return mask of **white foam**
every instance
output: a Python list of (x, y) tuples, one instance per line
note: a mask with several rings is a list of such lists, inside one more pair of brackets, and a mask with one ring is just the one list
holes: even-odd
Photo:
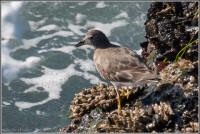
[[(6, 39), (1, 42), (2, 44), (2, 63), (3, 73), (2, 71), (3, 78), (4, 78), (9, 81), (10, 81), (16, 78), (20, 70), (27, 68), (29, 68), (37, 64), (40, 60), (40, 58), (38, 57), (30, 57), (28, 58), (24, 61), (20, 61), (13, 59), (10, 55), (11, 50), (7, 48), (9, 41), (9, 39), (15, 38), (14, 34), (15, 30), (15, 26), (14, 25), (15, 21), (17, 21), (18, 16), (15, 15), (23, 4), (23, 2), (5, 2), (7, 3), (2, 3), (2, 32), (2, 36)], [(4, 19), (9, 16), (11, 16), (12, 20), (13, 21), (9, 22)]]
[(77, 24), (81, 24), (79, 23), (84, 22), (82, 21), (86, 19), (86, 15), (84, 15), (79, 13), (75, 16)]
[(32, 47), (37, 47), (37, 45), (40, 41), (51, 38), (55, 36), (59, 36), (64, 37), (73, 36), (74, 34), (72, 32), (68, 31), (59, 31), (52, 34), (44, 35), (43, 35), (39, 37), (32, 39), (23, 39), (22, 41), (24, 45), (20, 47), (18, 47), (18, 49), (23, 48), (24, 49), (28, 49)]
[(23, 66), (27, 68), (33, 67), (35, 65), (40, 61), (40, 58), (38, 57), (30, 56), (32, 57), (28, 57), (25, 61), (24, 63), (23, 61)]
[(92, 84), (104, 83), (105, 85), (105, 82), (101, 81), (98, 77), (89, 73), (84, 72), (82, 75), (83, 77), (84, 78), (91, 81), (89, 82)]
[(56, 125), (58, 126), (48, 128), (44, 128), (40, 129), (42, 128), (38, 129), (40, 128), (34, 128), (36, 129), (32, 132), (34, 133), (38, 133), (39, 131), (39, 133), (51, 130), (54, 130), (58, 128), (59, 127), (61, 126)]
[(40, 129), (36, 128), (33, 132), (33, 133), (37, 133), (41, 131)]
[(129, 18), (128, 14), (126, 14), (128, 13), (124, 11), (121, 11), (121, 13), (113, 18), (118, 18), (116, 19), (121, 18)]
[(69, 21), (68, 22), (68, 29), (69, 29), (76, 34), (81, 35), (85, 35), (85, 33), (84, 33), (80, 30), (86, 29), (90, 27), (94, 27), (94, 29), (97, 29), (102, 31), (107, 35), (105, 36), (109, 36), (111, 35), (111, 31), (116, 28), (124, 26), (128, 24), (129, 23), (125, 20), (118, 20), (111, 23), (102, 23), (100, 22), (87, 20), (86, 24), (82, 26), (73, 24), (73, 22)]
[(79, 39), (79, 37), (75, 36), (71, 37), (76, 40), (77, 39)]
[(74, 6), (69, 6), (69, 8), (73, 8), (72, 9), (76, 7)]
[(39, 115), (45, 115), (45, 112), (44, 112), (37, 110), (36, 109), (36, 114)]
[(84, 70), (85, 71), (96, 71), (95, 66), (92, 60), (88, 59), (86, 60), (80, 59), (76, 59), (75, 61), (74, 59), (74, 63), (77, 65), (80, 65), (80, 69)]
[[(50, 69), (46, 67), (43, 67), (43, 73), (45, 74), (39, 77), (31, 78), (21, 78), (21, 80), (28, 84), (32, 84), (35, 86), (30, 87), (30, 88), (25, 90), (24, 93), (28, 92), (26, 90), (30, 91), (29, 92), (33, 91), (32, 92), (39, 87), (43, 87), (46, 92), (48, 92), (48, 98), (41, 101), (32, 103), (32, 102), (17, 101), (15, 104), (18, 108), (19, 106), (19, 110), (21, 110), (44, 104), (51, 100), (58, 99), (60, 98), (60, 93), (62, 90), (61, 86), (72, 76), (77, 75), (77, 76), (81, 76), (86, 79), (90, 81), (90, 83), (95, 84), (100, 83), (98, 82), (103, 82), (96, 76), (87, 72), (87, 70), (82, 70), (85, 72), (80, 72), (74, 69), (75, 65), (73, 64), (72, 64), (67, 67), (67, 68), (59, 70)], [(79, 63), (83, 63), (84, 61), (79, 61), (77, 60)], [(85, 69), (85, 66), (82, 66), (82, 69)], [(94, 68), (90, 68), (92, 69), (93, 72), (94, 70)], [(92, 64), (90, 61), (89, 64)], [(87, 60), (85, 61), (85, 62), (89, 61)]]
[[(141, 55), (142, 51), (142, 49), (138, 49), (140, 50), (133, 50), (139, 55)], [(121, 45), (117, 42), (113, 42), (113, 40), (111, 43), (119, 46), (124, 46), (122, 45)]]
[(13, 38), (14, 36), (14, 24), (11, 23), (5, 20), (7, 19), (4, 19), (8, 16), (13, 15), (12, 18), (14, 20), (16, 20), (17, 19), (15, 15), (12, 14), (16, 14), (14, 13), (18, 12), (19, 8), (22, 6), (23, 2), (16, 1), (14, 2), (7, 2), (1, 3), (1, 18), (2, 16), (1, 25), (1, 36), (4, 38)]
[(82, 6), (87, 4), (89, 2), (85, 1), (81, 1), (83, 2), (78, 2), (78, 5)]
[(28, 58), (24, 61), (19, 61), (14, 59), (9, 56), (9, 50), (5, 47), (3, 47), (2, 50), (3, 51), (2, 56), (2, 60), (3, 76), (6, 80), (10, 81), (16, 78), (20, 70), (27, 68), (31, 68), (32, 67), (38, 63), (39, 63), (40, 59), (39, 57), (30, 57)]
[[(90, 45), (85, 45), (80, 47), (78, 49), (81, 49), (85, 51), (87, 56), (91, 52), (92, 49), (94, 49), (94, 47)], [(77, 49), (77, 48), (76, 49)]]
[(84, 26), (76, 25), (75, 25), (71, 23), (69, 23), (68, 26), (69, 29), (73, 32), (79, 35), (85, 35), (85, 33), (81, 32), (81, 29), (84, 29)]
[(59, 29), (58, 26), (54, 25), (55, 24), (52, 24), (48, 25), (41, 27), (38, 29), (36, 30), (39, 31), (45, 31), (58, 30)]
[(139, 26), (142, 27), (144, 26), (145, 20), (146, 15), (143, 13), (141, 15), (136, 17), (133, 22), (134, 23)]
[(4, 20), (4, 17), (11, 13), (12, 12), (17, 10), (22, 6), (23, 2), (18, 1), (14, 1), (12, 2), (2, 2), (1, 5), (2, 8), (1, 13), (2, 16), (1, 16)]
[(116, 21), (115, 21), (111, 23), (102, 23), (94, 21), (87, 21), (87, 25), (86, 23), (87, 27), (93, 26), (91, 27), (95, 27), (93, 28), (98, 29), (105, 33), (107, 35), (105, 36), (110, 36), (111, 34), (111, 30), (113, 30), (115, 28), (121, 27), (127, 25), (128, 24), (127, 21), (123, 20), (118, 20)]
[(33, 31), (37, 31), (37, 30), (40, 26), (44, 25), (47, 19), (48, 18), (43, 18), (42, 20), (36, 21), (28, 21), (28, 23), (30, 27), (31, 30)]
[(11, 103), (4, 101), (1, 103), (6, 106), (11, 105)]
[(56, 22), (56, 20), (59, 24), (61, 20), (61, 18), (53, 17), (52, 19)]
[(41, 105), (46, 103), (51, 99), (49, 98), (47, 99), (46, 99), (40, 102), (35, 103), (23, 102), (25, 101), (15, 102), (15, 105), (20, 108), (18, 109), (21, 111), (24, 109), (30, 108), (34, 106)]
[(135, 5), (138, 9), (139, 11), (141, 8), (141, 7), (137, 2)]
[(102, 2), (98, 2), (96, 6), (96, 8), (102, 8), (106, 7), (105, 2), (101, 1)]
[[(73, 54), (73, 51), (78, 48), (74, 47), (76, 46), (64, 46), (60, 48), (53, 48), (46, 50), (48, 49), (43, 49), (38, 51), (38, 53), (48, 52), (53, 51), (58, 51), (69, 54)], [(74, 42), (74, 44), (75, 44), (75, 43)]]
[(1, 32), (2, 38), (14, 38), (14, 25), (10, 23), (2, 23), (2, 24), (1, 28), (2, 26)]
[(24, 93), (35, 92), (41, 92), (43, 91), (36, 89), (38, 88), (30, 88), (26, 90), (25, 89)]

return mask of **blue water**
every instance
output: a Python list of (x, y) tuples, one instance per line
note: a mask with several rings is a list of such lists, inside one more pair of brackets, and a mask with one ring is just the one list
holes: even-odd
[(149, 7), (150, 3), (138, 2), (2, 2), (2, 39), (1, 41), (2, 47), (2, 124), (3, 132), (51, 132), (56, 131), (68, 124), (70, 120), (66, 118), (69, 113), (68, 109), (71, 101), (75, 93), (79, 93), (81, 89), (89, 87), (100, 82), (105, 82), (96, 71), (95, 67), (92, 60), (93, 54), (93, 48), (88, 46), (84, 46), (76, 49), (73, 45), (83, 38), (85, 34), (89, 30), (95, 28), (104, 32), (112, 43), (128, 47), (140, 53), (140, 43), (146, 40), (144, 39), (145, 32), (144, 23), (146, 19), (146, 14)]

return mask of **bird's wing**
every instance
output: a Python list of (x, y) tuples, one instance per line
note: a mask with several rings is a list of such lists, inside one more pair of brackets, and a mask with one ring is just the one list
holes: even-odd
[(106, 80), (116, 82), (136, 82), (136, 81), (152, 79), (155, 77), (153, 73), (150, 72), (150, 71), (141, 57), (136, 53), (128, 48), (124, 47), (117, 47), (115, 48), (107, 48), (106, 50), (102, 50), (102, 52), (101, 56), (97, 56), (95, 57), (96, 59), (95, 64), (98, 71), (102, 77)]

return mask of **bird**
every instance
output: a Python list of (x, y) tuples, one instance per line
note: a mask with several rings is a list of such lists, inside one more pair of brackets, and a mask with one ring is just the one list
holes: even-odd
[(102, 78), (109, 82), (113, 85), (116, 92), (118, 104), (118, 110), (121, 110), (121, 103), (119, 91), (120, 88), (125, 86), (127, 89), (131, 89), (136, 86), (139, 85), (146, 83), (150, 81), (155, 81), (159, 79), (158, 75), (154, 72), (149, 69), (145, 62), (136, 52), (131, 49), (127, 47), (116, 45), (111, 43), (104, 33), (100, 30), (94, 29), (88, 31), (83, 39), (78, 42), (75, 46), (78, 47), (85, 45), (90, 45), (94, 47), (94, 49), (93, 60), (97, 70)]

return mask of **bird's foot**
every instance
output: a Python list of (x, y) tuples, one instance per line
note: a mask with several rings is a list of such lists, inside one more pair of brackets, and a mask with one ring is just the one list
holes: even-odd
[(126, 95), (127, 100), (128, 100), (130, 95), (132, 92), (132, 90), (126, 90), (125, 97)]
[[(121, 91), (121, 95), (126, 97), (128, 101), (129, 97), (136, 88), (131, 88), (133, 89), (125, 89)], [(126, 91), (125, 92), (125, 90), (126, 90)]]

